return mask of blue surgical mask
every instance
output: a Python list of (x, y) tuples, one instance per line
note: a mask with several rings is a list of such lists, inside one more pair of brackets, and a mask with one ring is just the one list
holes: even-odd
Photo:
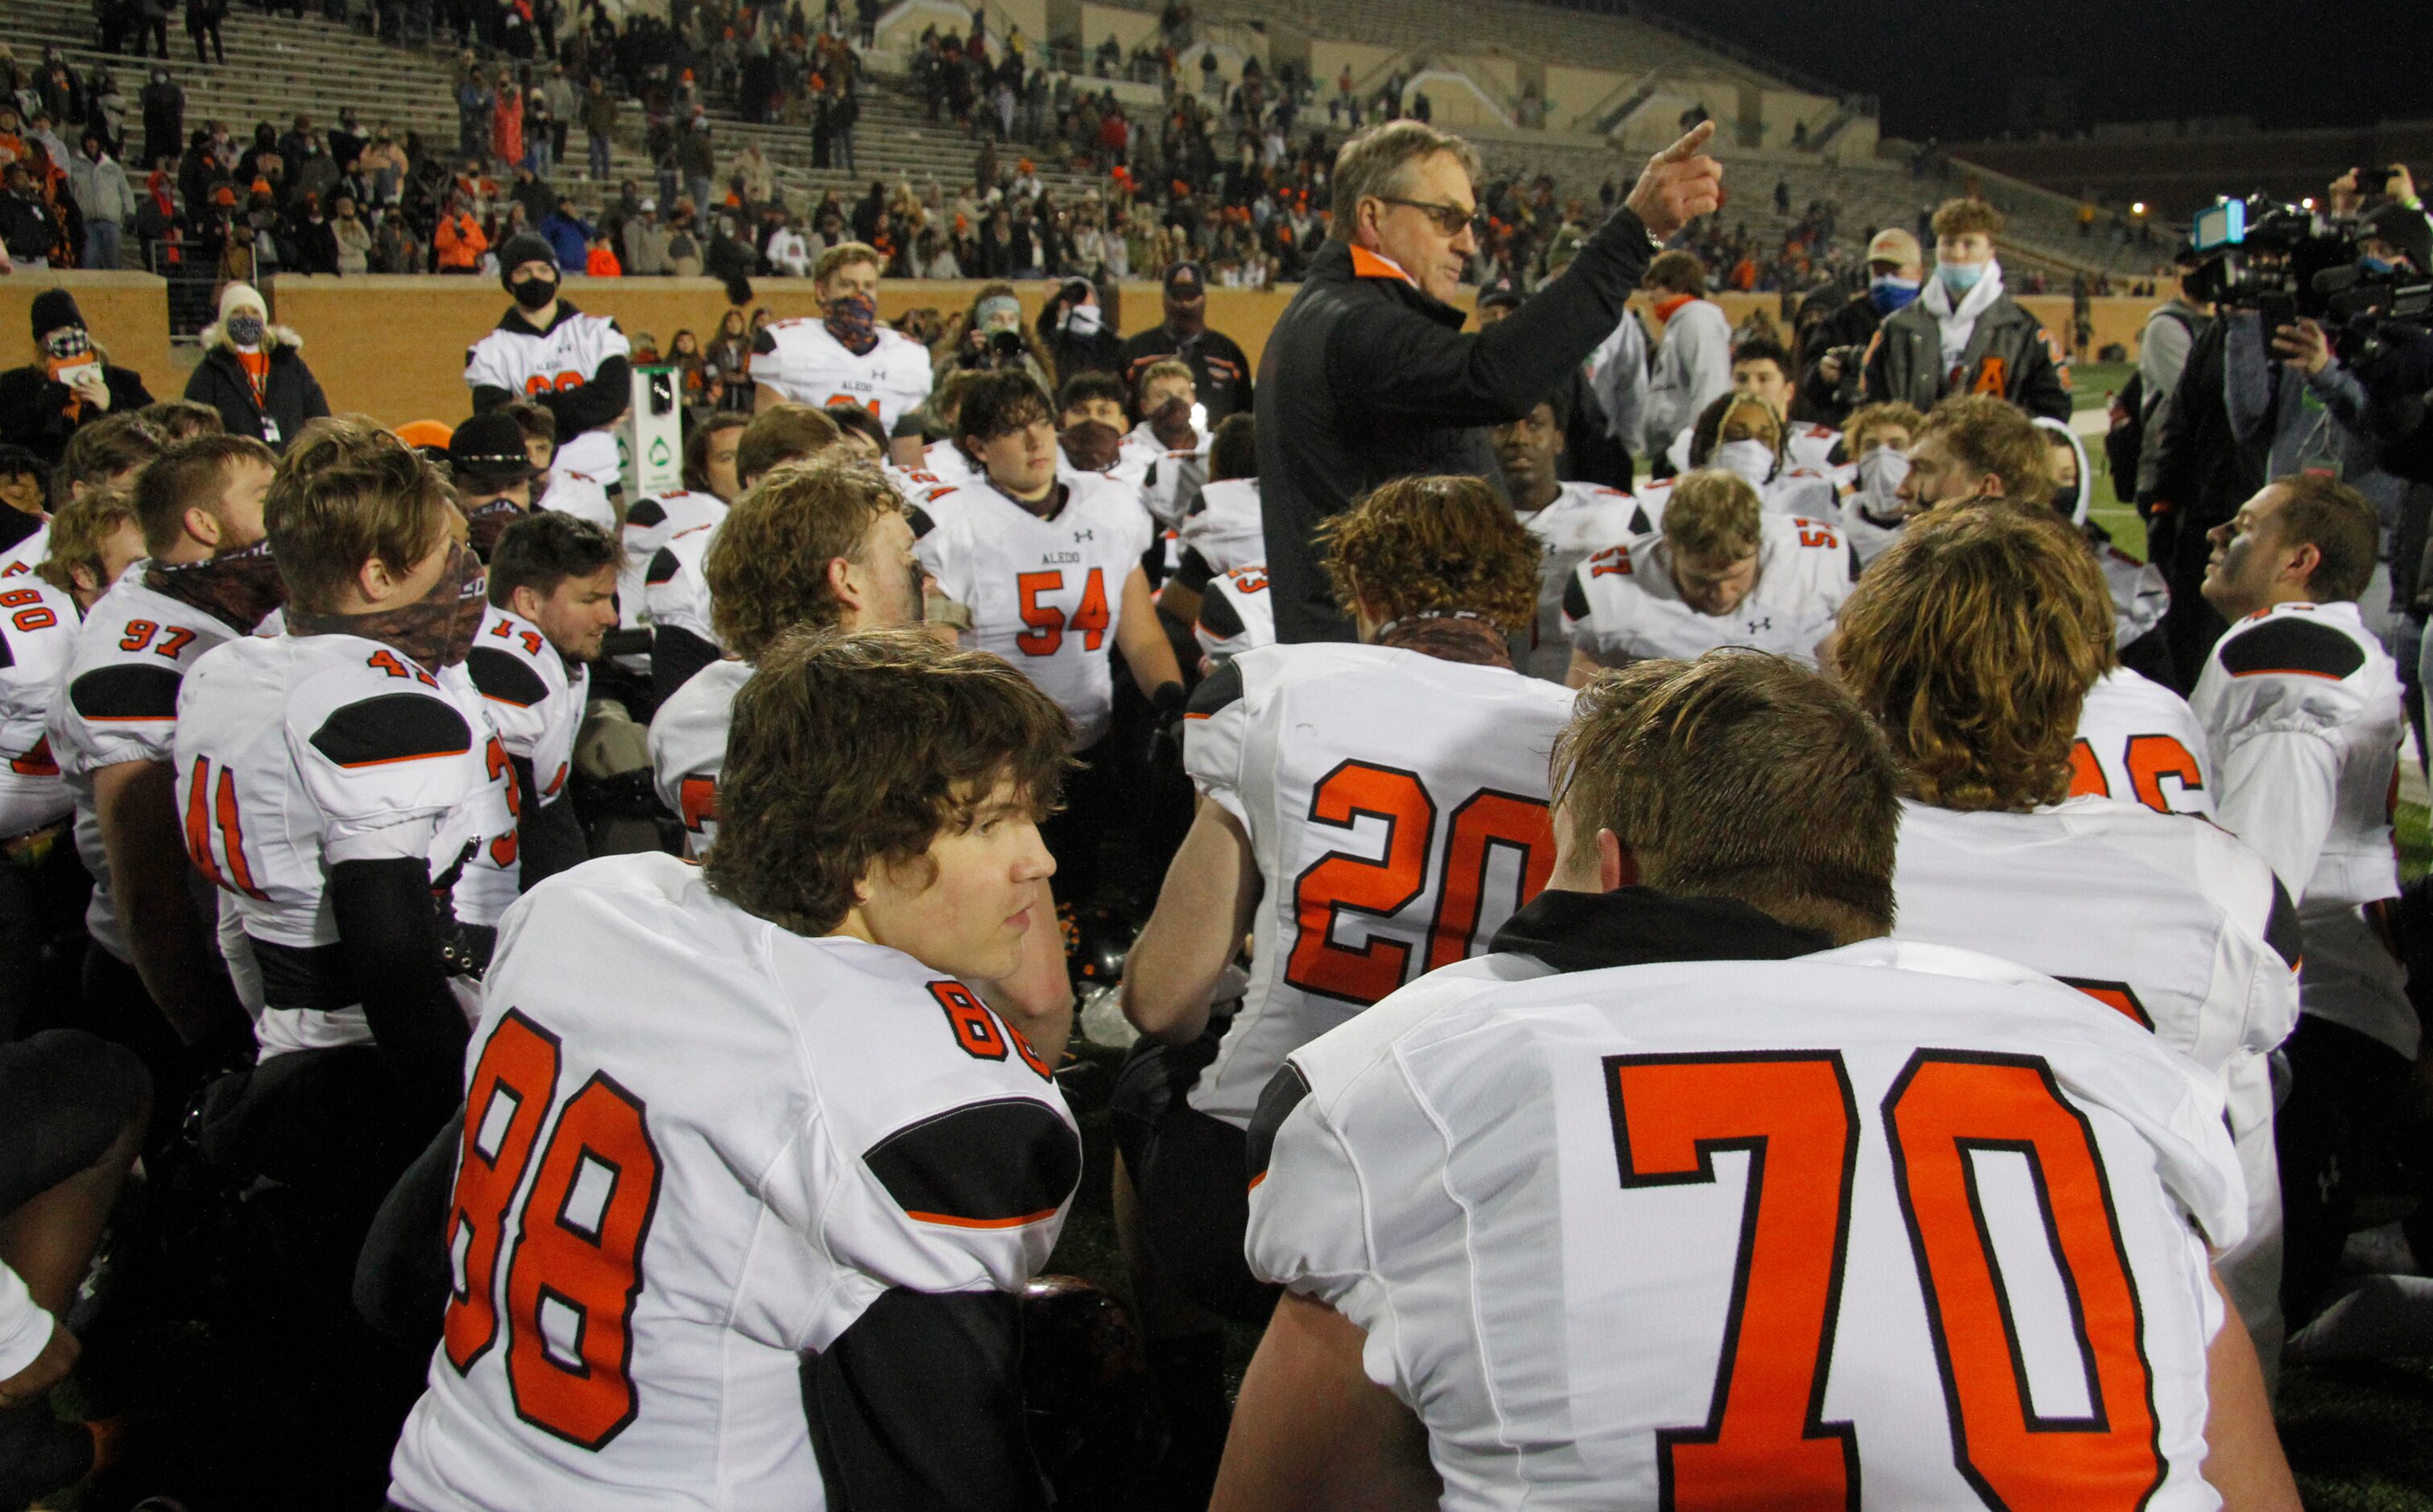
[(1953, 296), (1965, 296), (1980, 282), (1983, 275), (1985, 265), (1981, 263), (1942, 263), (1935, 269), (1937, 278)]
[(1870, 280), (1867, 292), (1870, 302), (1880, 315), (1888, 316), (1904, 308), (1919, 296), (1923, 280), (1901, 278), (1897, 275), (1884, 275)]

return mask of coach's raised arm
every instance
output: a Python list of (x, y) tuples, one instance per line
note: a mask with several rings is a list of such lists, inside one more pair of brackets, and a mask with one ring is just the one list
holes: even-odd
[(1511, 315), (1481, 333), (1463, 333), (1465, 312), (1449, 303), (1476, 247), (1475, 153), (1463, 140), (1405, 119), (1364, 132), (1344, 144), (1334, 167), (1332, 239), (1313, 258), (1306, 280), (1268, 339), (1256, 385), (1257, 440), (1268, 552), (1278, 635), (1285, 641), (1353, 638), (1353, 625), (1336, 604), (1313, 541), (1322, 522), (1381, 482), (1420, 473), (1499, 477), (1484, 428), (1524, 416), (1615, 329), (1628, 297), (1663, 240), (1721, 202), (1720, 166), (1701, 150), (1714, 128), (1703, 123), (1652, 160), (1629, 195), (1589, 240), (1567, 271)]

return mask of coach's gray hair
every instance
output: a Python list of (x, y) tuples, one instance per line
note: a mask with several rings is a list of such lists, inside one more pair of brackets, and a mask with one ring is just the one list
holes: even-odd
[(1359, 201), (1365, 196), (1392, 197), (1405, 188), (1409, 167), (1420, 160), (1441, 152), (1455, 156), (1474, 183), (1482, 170), (1475, 149), (1463, 139), (1415, 120), (1404, 119), (1376, 126), (1352, 137), (1337, 153), (1332, 175), (1332, 235), (1349, 244), (1353, 238)]

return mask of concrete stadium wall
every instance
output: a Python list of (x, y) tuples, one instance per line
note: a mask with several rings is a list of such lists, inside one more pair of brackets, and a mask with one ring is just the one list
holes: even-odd
[[(425, 417), (452, 423), (469, 412), (462, 374), (464, 350), (496, 324), (509, 303), (494, 279), (439, 277), (284, 278), (276, 284), (277, 318), (304, 334), (306, 355), (335, 410), (366, 412), (386, 425)], [(723, 286), (707, 279), (568, 280), (566, 297), (587, 312), (615, 315), (628, 333), (649, 331), (665, 349), (678, 329), (690, 329), (706, 343), (728, 306)], [(63, 275), (57, 281), (100, 280), (100, 292), (88, 298), (85, 282), (74, 284), (96, 332), (119, 359), (150, 374), (169, 372), (161, 282), (144, 275)], [(1292, 290), (1251, 291), (1211, 289), (1209, 323), (1239, 342), (1255, 365)], [(886, 320), (927, 306), (948, 317), (968, 306), (979, 284), (891, 280), (881, 285), (880, 314)], [(2119, 341), (2134, 355), (2151, 299), (2095, 300), (2096, 346)], [(784, 319), (817, 315), (808, 280), (763, 280), (755, 281), (756, 303)], [(1130, 335), (1161, 319), (1160, 289), (1155, 282), (1134, 281), (1122, 286), (1119, 327)], [(0, 280), (0, 317), (26, 329), (25, 302), (48, 283), (20, 277)], [(2071, 302), (2064, 296), (2022, 301), (2065, 341)], [(1754, 309), (1778, 312), (1777, 296), (1726, 294), (1719, 299), (1735, 324)], [(1054, 283), (1035, 280), (1015, 285), (1029, 321), (1054, 291)]]
[(46, 289), (61, 286), (73, 294), (94, 338), (106, 349), (112, 364), (139, 372), (156, 399), (177, 398), (183, 390), (185, 365), (172, 364), (165, 281), (150, 274), (20, 269), (0, 280), (0, 369), (37, 360), (30, 331), (30, 307), (35, 297)]

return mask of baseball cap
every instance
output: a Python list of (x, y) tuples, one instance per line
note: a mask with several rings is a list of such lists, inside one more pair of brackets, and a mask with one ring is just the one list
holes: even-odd
[(2373, 235), (2405, 255), (2415, 269), (2424, 271), (2433, 261), (2433, 222), (2428, 222), (2424, 211), (2393, 201), (2377, 206), (2363, 216), (2363, 228)]
[(1508, 277), (1500, 277), (1481, 286), (1475, 300), (1476, 307), (1481, 310), (1499, 307), (1511, 308), (1520, 306), (1525, 298), (1524, 292), (1516, 280)]
[(502, 410), (494, 410), (469, 417), (455, 427), (449, 442), (447, 454), (451, 472), (457, 477), (511, 483), (534, 473), (521, 431), (516, 420)]
[(1204, 297), (1206, 290), (1204, 273), (1197, 263), (1185, 261), (1171, 265), (1165, 276), (1164, 285), (1165, 297), (1177, 299), (1191, 299)]
[(1892, 261), (1905, 265), (1922, 263), (1921, 245), (1911, 232), (1897, 228), (1886, 228), (1878, 231), (1869, 241), (1866, 251), (1866, 261)]

